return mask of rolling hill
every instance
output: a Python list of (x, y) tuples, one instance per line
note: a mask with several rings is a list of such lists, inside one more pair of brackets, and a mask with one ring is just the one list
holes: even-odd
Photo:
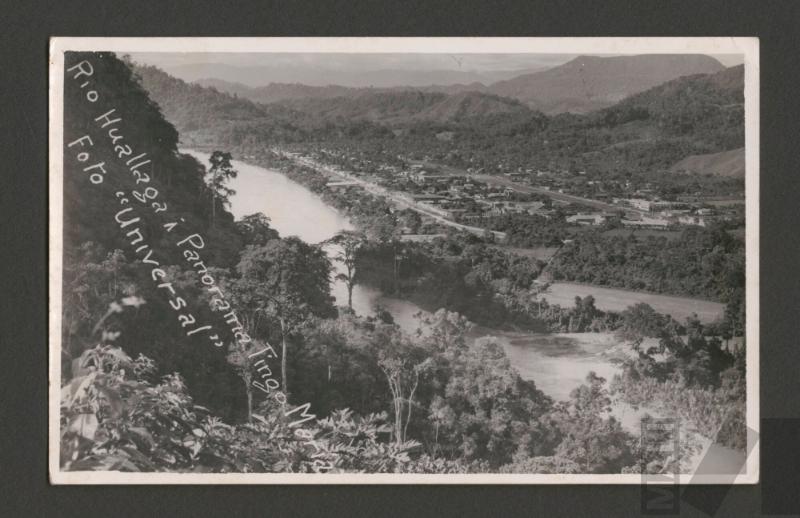
[[(699, 157), (741, 148), (744, 144), (743, 66), (737, 66), (714, 73), (679, 77), (628, 97), (611, 106), (585, 114), (544, 115), (516, 99), (472, 91), (451, 94), (410, 89), (348, 89), (345, 95), (295, 98), (264, 104), (195, 84), (186, 83), (150, 66), (136, 68), (144, 86), (187, 142), (231, 148), (273, 144), (342, 145), (350, 148), (369, 147), (392, 155), (407, 154), (436, 156), (462, 167), (527, 167), (539, 163), (550, 169), (582, 169), (603, 172), (665, 172), (688, 157)], [(695, 158), (687, 163), (693, 167), (709, 166), (720, 159)], [(450, 138), (440, 140), (435, 136), (446, 132)]]
[(344, 120), (357, 121), (364, 120), (392, 125), (402, 125), (417, 122), (427, 122), (444, 123), (472, 118), (503, 114), (529, 114), (531, 110), (516, 100), (475, 92), (464, 92), (451, 95), (435, 92), (431, 93), (411, 90), (405, 91), (370, 93), (363, 93), (359, 95), (326, 99), (298, 99), (282, 103), (287, 107), (310, 116), (328, 121)]
[(266, 118), (285, 120), (297, 119), (301, 116), (282, 106), (259, 104), (244, 98), (218, 91), (217, 89), (187, 82), (173, 77), (160, 69), (152, 66), (135, 66), (135, 72), (141, 84), (159, 105), (166, 118), (183, 133), (193, 131), (203, 127), (219, 125), (237, 121), (249, 121)]
[(670, 170), (676, 172), (681, 172), (693, 174), (711, 174), (717, 176), (737, 177), (741, 178), (745, 176), (745, 148), (739, 148), (733, 150), (725, 151), (718, 153), (699, 155), (692, 155), (681, 160), (672, 166)]
[(607, 57), (580, 56), (562, 65), (544, 71), (528, 74), (492, 84), (487, 91), (497, 95), (515, 98), (544, 113), (551, 114), (564, 112), (585, 113), (610, 106), (630, 96), (681, 76), (719, 72), (724, 69), (723, 65), (713, 58), (702, 55), (639, 55)]
[(313, 99), (341, 97), (354, 95), (362, 90), (341, 86), (312, 86), (296, 83), (271, 83), (265, 86), (253, 87), (240, 83), (227, 81), (215, 78), (206, 78), (193, 82), (200, 86), (213, 88), (219, 91), (247, 99), (259, 103), (265, 104), (282, 101), (305, 98)]
[(319, 86), (313, 86), (297, 83), (271, 83), (263, 86), (253, 87), (240, 83), (227, 81), (215, 78), (204, 78), (192, 83), (206, 87), (211, 87), (219, 91), (247, 99), (254, 102), (266, 104), (299, 99), (328, 99), (340, 97), (356, 97), (371, 94), (416, 91), (426, 93), (443, 93), (449, 95), (470, 92), (480, 92), (487, 93), (488, 87), (479, 82), (462, 84), (434, 85), (414, 87), (410, 86), (401, 86), (381, 88), (365, 87), (357, 88), (337, 85)]
[[(444, 93), (449, 95), (468, 92), (478, 92), (516, 99), (533, 109), (549, 114), (566, 112), (584, 113), (611, 106), (627, 97), (681, 76), (719, 72), (724, 68), (716, 59), (702, 55), (640, 55), (608, 57), (582, 56), (557, 67), (523, 74), (493, 83), (467, 75), (448, 77), (435, 74), (419, 77), (384, 71), (382, 79), (367, 87), (334, 85), (337, 75), (330, 76), (331, 85), (271, 82), (260, 87), (221, 79), (217, 77), (196, 79), (195, 83), (206, 86), (260, 103), (269, 103), (300, 99), (327, 99), (341, 97), (359, 97), (366, 94), (418, 91), (426, 93)], [(258, 80), (253, 76), (258, 70), (252, 70), (247, 77), (250, 83)], [(453, 83), (450, 79), (472, 79), (472, 81)], [(393, 77), (394, 84), (404, 86), (391, 86), (388, 77)], [(232, 74), (224, 77), (240, 77), (229, 70)], [(275, 77), (265, 73), (264, 77)]]
[[(434, 91), (391, 89), (351, 89), (343, 87), (313, 87), (301, 85), (270, 85), (261, 89), (216, 80), (207, 82), (208, 86), (186, 82), (175, 78), (155, 67), (143, 66), (136, 69), (143, 85), (157, 101), (166, 115), (180, 130), (192, 131), (212, 121), (214, 125), (224, 122), (270, 119), (296, 125), (315, 125), (365, 121), (393, 125), (404, 125), (419, 122), (443, 123), (471, 118), (502, 114), (529, 115), (531, 110), (516, 100), (472, 91), (450, 94)], [(260, 98), (256, 92), (267, 91), (284, 98), (279, 102), (255, 102), (250, 98)]]
[(613, 127), (634, 123), (647, 125), (665, 136), (679, 136), (692, 138), (699, 144), (706, 144), (721, 150), (730, 150), (744, 145), (744, 66), (740, 65), (712, 74), (700, 74), (678, 78), (627, 98), (611, 107), (599, 111), (588, 116), (599, 123)]

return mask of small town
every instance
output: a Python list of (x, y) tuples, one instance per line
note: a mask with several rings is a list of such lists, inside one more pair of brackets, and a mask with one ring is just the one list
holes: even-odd
[(400, 208), (410, 208), (422, 214), (422, 223), (436, 223), (473, 229), (479, 233), (484, 232), (487, 219), (500, 216), (539, 216), (550, 220), (558, 210), (569, 226), (592, 226), (611, 225), (630, 229), (673, 230), (687, 226), (707, 227), (714, 222), (733, 221), (744, 215), (744, 197), (733, 194), (726, 196), (704, 195), (700, 192), (689, 195), (674, 196), (669, 201), (660, 197), (649, 183), (635, 185), (630, 182), (610, 184), (591, 177), (588, 172), (551, 171), (528, 169), (489, 176), (479, 169), (458, 170), (424, 161), (415, 161), (397, 157), (401, 165), (390, 165), (352, 157), (343, 152), (330, 149), (320, 149), (307, 153), (288, 152), (284, 155), (303, 165), (316, 169), (332, 178), (327, 187), (336, 190), (362, 189), (390, 199)]

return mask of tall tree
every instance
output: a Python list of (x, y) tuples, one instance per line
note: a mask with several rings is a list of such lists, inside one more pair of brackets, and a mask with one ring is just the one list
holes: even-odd
[(228, 152), (214, 151), (209, 158), (209, 162), (211, 166), (207, 174), (207, 184), (210, 190), (212, 201), (212, 226), (215, 222), (217, 200), (219, 199), (224, 207), (229, 203), (229, 197), (236, 192), (226, 185), (229, 180), (237, 177), (238, 173), (233, 167), (232, 162), (232, 155)]
[(262, 246), (268, 241), (279, 237), (279, 233), (270, 224), (270, 218), (260, 212), (243, 217), (235, 223), (237, 232), (242, 236), (245, 246), (250, 245)]
[[(400, 296), (400, 266), (402, 261), (408, 257), (408, 250), (404, 244), (400, 243), (396, 239), (392, 241), (393, 251), (393, 265), (394, 291), (396, 296)], [(398, 250), (398, 244), (400, 245)]]
[(253, 389), (254, 369), (258, 358), (254, 359), (250, 355), (264, 349), (264, 345), (257, 340), (248, 343), (232, 342), (228, 352), (227, 359), (228, 363), (234, 367), (237, 374), (243, 382), (245, 388), (247, 411), (247, 421), (252, 423), (253, 407)]
[(414, 399), (422, 377), (434, 367), (433, 359), (422, 349), (413, 345), (401, 336), (396, 334), (391, 337), (391, 343), (386, 347), (378, 352), (378, 364), (388, 383), (392, 399), (392, 406), (394, 417), (394, 439), (398, 445), (403, 444), (407, 439), (407, 431), (412, 415), (412, 409), (417, 404)]
[(322, 249), (317, 246), (307, 244), (296, 237), (270, 240), (263, 246), (247, 246), (237, 267), (240, 277), (235, 282), (236, 301), (243, 310), (244, 318), (253, 320), (249, 325), (255, 336), (266, 336), (268, 332), (263, 316), (279, 323), (282, 347), (281, 358), (281, 370), (283, 391), (288, 393), (287, 359), (289, 338), (306, 319), (313, 315), (320, 317), (330, 317), (335, 315), (330, 289), (331, 263)]
[(352, 295), (353, 289), (357, 282), (356, 257), (358, 250), (363, 246), (366, 241), (366, 237), (362, 232), (345, 230), (338, 233), (332, 238), (326, 242), (336, 246), (337, 250), (334, 256), (334, 260), (341, 263), (345, 268), (345, 272), (337, 274), (335, 278), (345, 282), (348, 292), (348, 306), (352, 311)]
[(646, 303), (638, 303), (627, 308), (621, 312), (621, 324), (616, 333), (619, 338), (624, 340), (631, 341), (634, 349), (638, 351), (645, 338), (650, 337), (659, 337), (664, 326), (666, 319)]
[(636, 460), (634, 453), (636, 446), (636, 438), (625, 431), (618, 420), (609, 415), (612, 401), (608, 390), (605, 385), (606, 380), (590, 371), (582, 385), (571, 392), (569, 401), (555, 411), (551, 418), (562, 427), (563, 438), (556, 449), (555, 456), (560, 459), (576, 463), (580, 468), (580, 473), (620, 473), (624, 467), (631, 466)]

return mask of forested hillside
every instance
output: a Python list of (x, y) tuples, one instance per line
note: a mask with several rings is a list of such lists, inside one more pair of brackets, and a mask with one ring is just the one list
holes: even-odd
[(682, 76), (720, 72), (724, 68), (716, 59), (702, 55), (637, 55), (608, 57), (590, 56), (579, 56), (564, 64), (547, 70), (524, 75), (493, 84), (487, 90), (492, 93), (517, 99), (534, 108), (549, 114), (568, 112), (573, 113), (586, 113), (612, 105), (629, 96)]
[(364, 93), (348, 97), (338, 97), (330, 99), (296, 99), (282, 104), (325, 121), (335, 122), (367, 120), (391, 126), (407, 126), (417, 122), (444, 123), (456, 122), (471, 118), (486, 117), (499, 114), (520, 114), (530, 116), (530, 110), (519, 102), (511, 99), (474, 92), (461, 93), (450, 95), (442, 93), (429, 93), (418, 91), (398, 91), (399, 92)]
[(617, 127), (633, 122), (642, 121), (659, 128), (665, 136), (690, 138), (700, 144), (723, 149), (740, 148), (744, 142), (744, 66), (740, 65), (709, 75), (694, 75), (673, 80), (644, 92), (630, 97), (610, 108), (598, 112), (594, 118), (598, 125)]
[(265, 104), (293, 99), (333, 98), (352, 95), (365, 90), (333, 85), (327, 86), (312, 86), (295, 83), (271, 83), (267, 85), (254, 87), (240, 83), (228, 81), (216, 78), (207, 78), (192, 82), (201, 86), (214, 88), (218, 91), (245, 98), (258, 103)]
[[(164, 372), (182, 372), (199, 401), (217, 408), (224, 408), (234, 392), (237, 377), (229, 369), (224, 356), (189, 339), (168, 315), (173, 312), (163, 292), (150, 279), (149, 270), (130, 244), (131, 238), (118, 222), (133, 220), (153, 252), (153, 257), (175, 276), (175, 283), (187, 291), (185, 300), (199, 301), (199, 286), (178, 267), (186, 262), (157, 213), (138, 220), (128, 213), (119, 214), (121, 195), (140, 210), (150, 205), (148, 188), (157, 190), (173, 221), (180, 222), (183, 232), (198, 232), (208, 237), (202, 256), (209, 267), (231, 267), (237, 263), (244, 241), (221, 201), (217, 200), (212, 225), (212, 193), (207, 185), (206, 168), (191, 157), (177, 153), (178, 133), (135, 80), (128, 65), (111, 54), (73, 54), (69, 59), (74, 64), (88, 58), (94, 67), (95, 87), (106, 108), (101, 110), (85, 99), (81, 90), (68, 82), (65, 91), (65, 141), (70, 144), (87, 135), (94, 141), (90, 149), (86, 140), (65, 148), (64, 181), (64, 304), (62, 360), (65, 377), (76, 373), (75, 361), (100, 338), (96, 324), (105, 317), (110, 329), (125, 329), (117, 343), (133, 356), (142, 353), (157, 360)], [(101, 183), (93, 184), (75, 156), (84, 149), (91, 152), (92, 161), (103, 162), (106, 173)], [(129, 147), (116, 151), (95, 118), (113, 108), (112, 118), (122, 119), (114, 127), (114, 136), (125, 135), (116, 145)], [(140, 297), (148, 303), (131, 311), (107, 314), (112, 303), (129, 296)], [(146, 152), (138, 161), (151, 160), (132, 174), (125, 166), (125, 161)], [(211, 316), (203, 304), (195, 304), (194, 314), (197, 319)], [(234, 404), (225, 411), (231, 416), (240, 411)], [(145, 203), (133, 196), (134, 191)], [(120, 158), (117, 153), (130, 153)]]
[[(515, 100), (472, 92), (451, 95), (416, 91), (381, 92), (331, 98), (306, 98), (262, 105), (174, 79), (152, 67), (138, 67), (142, 83), (177, 126), (184, 140), (201, 144), (217, 143), (225, 146), (323, 143), (370, 151), (379, 148), (391, 155), (429, 156), (456, 167), (482, 167), (492, 173), (500, 162), (508, 168), (533, 167), (574, 170), (587, 169), (614, 174), (622, 172), (665, 171), (685, 157), (725, 151), (743, 146), (743, 67), (734, 67), (715, 74), (697, 75), (680, 78), (633, 96), (603, 110), (584, 115), (563, 114), (550, 117), (530, 110)], [(453, 138), (445, 142), (435, 138), (436, 133), (452, 132)]]
[[(357, 97), (371, 93), (414, 92), (455, 94), (466, 92), (479, 92), (514, 99), (532, 108), (552, 115), (565, 112), (584, 113), (610, 106), (629, 96), (682, 76), (715, 73), (725, 68), (712, 57), (701, 55), (639, 55), (609, 57), (579, 56), (564, 64), (543, 70), (508, 72), (512, 77), (498, 81), (462, 81), (457, 84), (443, 83), (438, 85), (435, 80), (447, 77), (433, 74), (418, 84), (409, 84), (409, 72), (399, 73), (393, 84), (385, 84), (390, 75), (383, 71), (385, 77), (378, 83), (357, 87), (343, 86), (327, 76), (325, 85), (314, 83), (303, 84), (301, 79), (291, 83), (276, 80), (274, 71), (264, 69), (260, 78), (257, 67), (249, 70), (218, 67), (203, 72), (220, 74), (215, 77), (198, 78), (195, 83), (262, 103), (278, 102), (292, 99), (315, 98)], [(250, 79), (249, 84), (242, 84), (236, 78), (244, 74)], [(200, 71), (180, 77), (187, 79)], [(470, 73), (462, 73), (465, 79)]]
[(391, 93), (412, 91), (426, 93), (443, 93), (449, 95), (468, 92), (476, 92), (489, 93), (487, 88), (484, 84), (477, 82), (458, 84), (419, 86), (413, 87), (409, 86), (373, 87), (348, 87), (336, 85), (314, 86), (298, 83), (278, 83), (272, 82), (266, 85), (253, 87), (240, 83), (228, 81), (216, 78), (206, 78), (192, 82), (205, 87), (212, 87), (221, 92), (245, 98), (258, 103), (265, 104), (300, 99), (328, 99), (342, 97), (355, 97), (372, 93)]

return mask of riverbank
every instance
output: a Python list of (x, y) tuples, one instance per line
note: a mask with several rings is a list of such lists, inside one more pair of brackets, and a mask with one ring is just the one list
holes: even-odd
[[(247, 155), (247, 162), (236, 161), (240, 169), (254, 168), (253, 173), (263, 175), (270, 170), (269, 183), (277, 188), (277, 192), (294, 191), (275, 197), (246, 181), (234, 180), (232, 187), (237, 191), (236, 200), (231, 209), (238, 218), (245, 214), (263, 210), (265, 203), (270, 203), (270, 216), (276, 229), (283, 235), (295, 234), (296, 218), (307, 218), (301, 224), (308, 242), (318, 243), (331, 237), (340, 230), (351, 230), (356, 226), (348, 215), (342, 213), (342, 203), (336, 195), (327, 192), (318, 185), (311, 176), (304, 176), (296, 171), (279, 169), (274, 171), (264, 167), (262, 163), (269, 160), (252, 155)], [(572, 307), (576, 297), (594, 296), (595, 306), (601, 311), (618, 313), (637, 303), (646, 303), (662, 314), (669, 315), (679, 322), (685, 322), (687, 318), (695, 315), (702, 323), (710, 323), (723, 319), (725, 312), (725, 304), (714, 301), (571, 282), (560, 281), (552, 283), (542, 297), (551, 305), (556, 304), (564, 308)], [(319, 214), (313, 215), (309, 212), (296, 210), (299, 205), (294, 201), (296, 197), (304, 197), (303, 192), (314, 196), (321, 204)], [(207, 160), (208, 152), (190, 151), (203, 161)], [(288, 167), (293, 161), (284, 158), (278, 166)], [(489, 245), (502, 253), (513, 252), (494, 245)], [(329, 171), (329, 174), (339, 174), (341, 178), (350, 178), (342, 173)], [(425, 305), (423, 300), (417, 297), (416, 304)], [(371, 195), (379, 196), (367, 190)]]
[[(723, 319), (725, 311), (725, 304), (721, 302), (693, 297), (632, 290), (618, 287), (593, 285), (567, 281), (561, 281), (553, 283), (546, 297), (549, 303), (571, 308), (576, 296), (584, 297), (590, 295), (595, 297), (597, 307), (603, 311), (621, 312), (628, 307), (641, 302), (648, 304), (660, 313), (671, 316), (679, 322), (685, 322), (686, 318), (695, 315), (701, 322), (708, 323)], [(433, 218), (436, 222), (457, 229), (466, 230), (480, 236), (482, 229), (460, 225), (435, 214), (431, 214), (412, 203), (404, 197), (343, 171), (332, 168), (295, 154), (291, 156), (285, 155), (287, 161), (316, 171), (330, 178), (355, 182), (367, 193), (393, 203), (397, 208), (410, 209)], [(534, 259), (543, 260), (534, 253), (523, 253), (518, 249), (503, 246), (491, 245), (505, 253), (513, 253)], [(281, 173), (291, 177), (311, 188), (313, 183), (306, 176), (294, 174), (290, 171), (282, 170)], [(336, 202), (336, 196), (332, 196), (330, 201), (323, 197), (325, 202)]]

